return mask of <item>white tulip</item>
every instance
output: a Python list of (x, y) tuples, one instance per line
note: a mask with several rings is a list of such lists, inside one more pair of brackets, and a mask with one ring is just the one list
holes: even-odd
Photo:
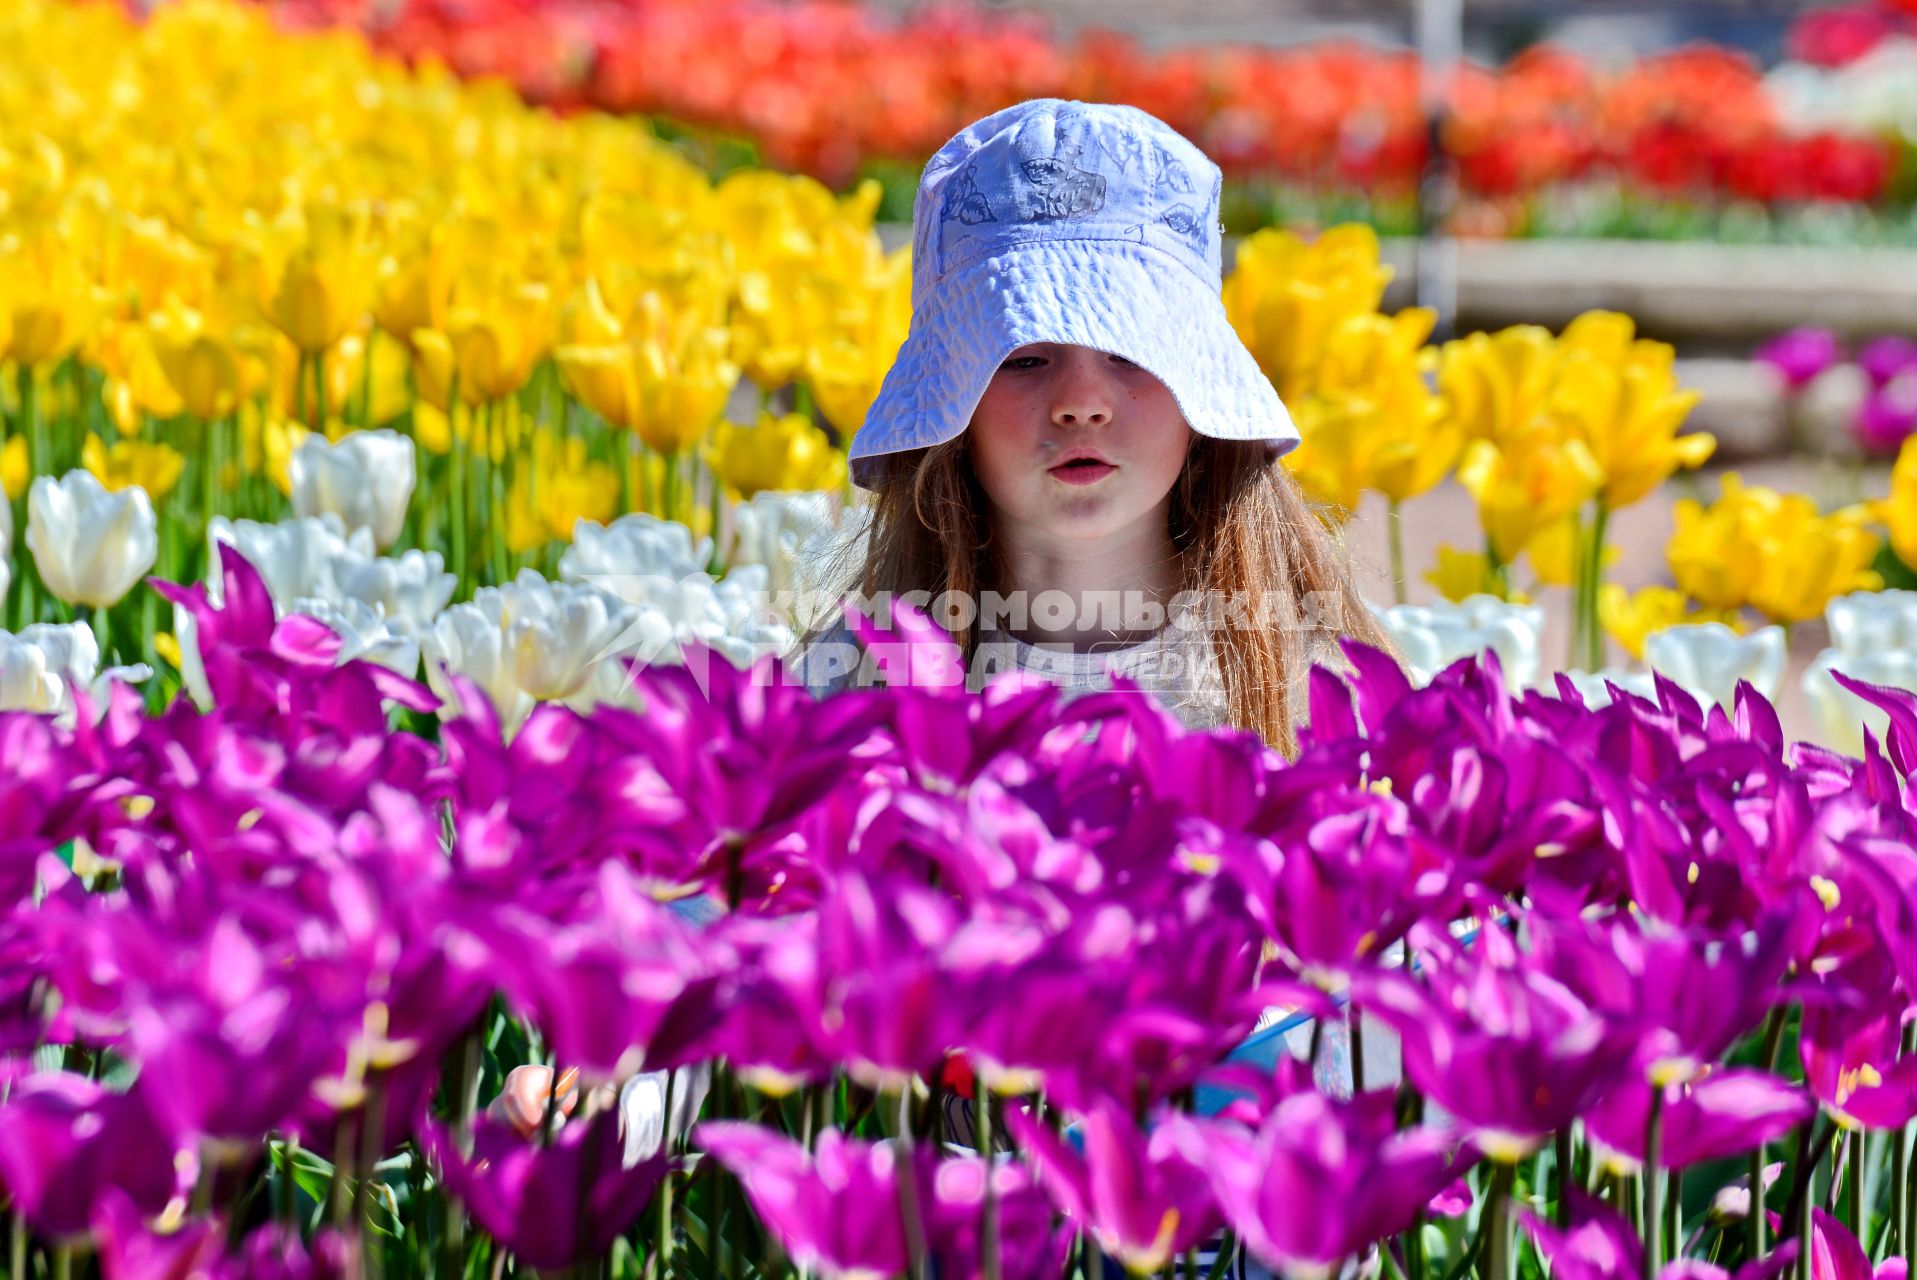
[(620, 668), (619, 657), (646, 641), (646, 624), (639, 609), (593, 586), (548, 582), (531, 570), (523, 570), (516, 581), (503, 587), (480, 589), (472, 602), (445, 609), (422, 639), (429, 683), (448, 705), (441, 712), (453, 716), (453, 689), (447, 671), (470, 678), (488, 694), (507, 733), (515, 730), (538, 700), (562, 701), (584, 711), (612, 686), (602, 667)]
[(309, 434), (293, 453), (290, 464), (293, 508), (300, 517), (336, 514), (348, 529), (368, 529), (380, 550), (389, 547), (399, 538), (416, 481), (415, 447), (411, 440), (389, 429), (351, 431), (335, 445), (319, 433)]
[(1657, 699), (1655, 678), (1650, 672), (1635, 672), (1617, 668), (1605, 668), (1596, 672), (1570, 671), (1564, 672), (1580, 694), (1586, 706), (1593, 709), (1608, 706), (1613, 700), (1609, 685), (1614, 685), (1626, 692), (1643, 697), (1655, 703)]
[(17, 634), (0, 631), (0, 711), (22, 711), (55, 716), (63, 724), (71, 726), (76, 710), (71, 687), (76, 685), (87, 690), (97, 713), (103, 711), (112, 680), (133, 683), (151, 677), (151, 669), (143, 665), (99, 670), (99, 647), (91, 628), (82, 623), (30, 625)]
[(609, 593), (587, 586), (548, 583), (526, 570), (514, 583), (500, 590), (508, 596), (506, 631), (517, 682), (535, 700), (558, 701), (573, 699), (586, 689), (593, 666), (613, 659), (633, 643), (629, 629), (637, 619), (637, 609)]
[(561, 579), (570, 582), (591, 582), (627, 599), (626, 593), (608, 581), (632, 576), (680, 579), (690, 574), (707, 572), (714, 544), (710, 536), (695, 540), (689, 527), (640, 512), (621, 517), (608, 527), (582, 519), (575, 524), (573, 542), (558, 562)]
[(1857, 592), (1833, 599), (1827, 605), (1826, 614), (1832, 645), (1839, 653), (1852, 656), (1868, 656), (1887, 650), (1917, 653), (1917, 590), (1887, 590), (1876, 592)]
[(357, 659), (378, 663), (410, 678), (418, 674), (421, 642), (409, 627), (396, 628), (380, 607), (352, 598), (337, 600), (306, 598), (292, 603), (287, 613), (308, 615), (323, 623), (341, 637), (343, 644), (335, 660), (337, 666)]
[(1417, 683), (1427, 683), (1439, 672), (1456, 661), (1490, 649), (1497, 653), (1507, 685), (1520, 690), (1537, 684), (1541, 671), (1541, 644), (1544, 621), (1542, 606), (1512, 604), (1488, 595), (1472, 595), (1462, 602), (1422, 606), (1402, 605), (1376, 610), (1406, 659)]
[(348, 563), (339, 561), (335, 576), (340, 600), (356, 600), (379, 608), (390, 624), (416, 634), (430, 627), (434, 618), (447, 606), (457, 585), (457, 576), (445, 571), (443, 558), (438, 551), (410, 550), (397, 557), (380, 557)]
[(1864, 732), (1867, 727), (1881, 745), (1886, 740), (1889, 722), (1888, 714), (1837, 683), (1832, 674), (1836, 670), (1851, 678), (1870, 684), (1917, 691), (1917, 648), (1906, 647), (1868, 652), (1848, 652), (1832, 647), (1821, 652), (1803, 674), (1802, 689), (1818, 718), (1823, 745), (1859, 758), (1864, 752)]
[(26, 540), (44, 582), (53, 594), (67, 603), (102, 608), (118, 603), (153, 566), (158, 551), (157, 520), (148, 494), (136, 485), (111, 493), (90, 472), (75, 469), (56, 482), (50, 477), (38, 477), (31, 486)]
[[(293, 600), (304, 598), (339, 599), (341, 577), (375, 556), (372, 531), (362, 528), (348, 532), (339, 515), (330, 513), (272, 523), (214, 517), (209, 526), (209, 539), (235, 547), (259, 572), (280, 612)], [(223, 600), (223, 579), (213, 572), (207, 585), (210, 599), (217, 605)]]
[(455, 604), (442, 612), (421, 639), (428, 684), (441, 700), (440, 716), (449, 719), (459, 715), (457, 694), (450, 677), (457, 675), (471, 681), (489, 698), (503, 731), (510, 736), (533, 708), (533, 699), (520, 688), (514, 677), (500, 616), (503, 603), (496, 588), (483, 588), (470, 603)]
[(1644, 645), (1647, 664), (1693, 694), (1707, 710), (1711, 702), (1732, 709), (1737, 682), (1747, 679), (1762, 696), (1774, 702), (1782, 685), (1787, 658), (1783, 628), (1773, 625), (1741, 636), (1720, 622), (1678, 625), (1649, 634)]
[(731, 509), (737, 535), (728, 562), (735, 573), (740, 566), (761, 565), (768, 570), (768, 590), (776, 594), (803, 589), (811, 566), (810, 552), (833, 532), (833, 499), (823, 492), (766, 491)]

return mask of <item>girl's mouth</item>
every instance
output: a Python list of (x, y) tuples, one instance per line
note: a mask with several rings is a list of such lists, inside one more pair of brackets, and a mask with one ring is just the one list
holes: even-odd
[(1091, 458), (1080, 458), (1051, 468), (1048, 474), (1067, 484), (1086, 485), (1094, 483), (1117, 469), (1114, 465)]

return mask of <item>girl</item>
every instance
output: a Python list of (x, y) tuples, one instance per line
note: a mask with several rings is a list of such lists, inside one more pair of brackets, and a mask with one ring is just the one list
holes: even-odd
[[(909, 595), (949, 631), (966, 658), (970, 688), (1009, 666), (1044, 676), (1073, 693), (1110, 686), (1112, 674), (1127, 674), (1192, 728), (1237, 726), (1294, 755), (1311, 664), (1345, 665), (1335, 641), (1345, 634), (1390, 652), (1385, 631), (1354, 591), (1346, 560), (1280, 460), (1300, 439), (1275, 391), (1227, 320), (1222, 301), (1218, 167), (1161, 121), (1135, 108), (1045, 99), (1014, 105), (965, 129), (927, 162), (914, 203), (913, 313), (909, 335), (849, 450), (853, 481), (873, 494), (863, 534), (844, 541), (826, 578), (883, 621), (890, 601)], [(794, 665), (820, 695), (879, 678), (836, 610), (812, 624)], [(1346, 1027), (1326, 1025), (1316, 1073), (1333, 1090), (1350, 1089)], [(1397, 1076), (1395, 1041), (1368, 1022), (1373, 1088)], [(969, 1142), (970, 1106), (948, 1095), (945, 1132)], [(1299, 1054), (1312, 1036), (1302, 1023), (1283, 1032)]]
[[(874, 494), (863, 538), (844, 542), (831, 580), (885, 614), (891, 600), (914, 593), (962, 648), (972, 688), (1009, 666), (1040, 674), (1073, 692), (1109, 687), (1112, 673), (1130, 675), (1191, 727), (1240, 726), (1292, 754), (1311, 663), (1341, 665), (1340, 634), (1388, 649), (1383, 629), (1355, 593), (1345, 559), (1279, 459), (1299, 438), (1282, 403), (1227, 320), (1221, 298), (1219, 168), (1168, 126), (1136, 108), (1045, 99), (1018, 104), (969, 126), (927, 162), (914, 203), (913, 313), (909, 335), (849, 451), (854, 482)], [(796, 667), (820, 694), (877, 678), (841, 619), (828, 614), (802, 640)]]

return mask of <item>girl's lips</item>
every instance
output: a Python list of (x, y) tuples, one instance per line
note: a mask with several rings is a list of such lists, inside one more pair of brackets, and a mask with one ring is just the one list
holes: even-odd
[(1094, 483), (1117, 469), (1114, 465), (1092, 461), (1082, 461), (1074, 463), (1068, 463), (1050, 469), (1048, 474), (1065, 483), (1080, 486)]

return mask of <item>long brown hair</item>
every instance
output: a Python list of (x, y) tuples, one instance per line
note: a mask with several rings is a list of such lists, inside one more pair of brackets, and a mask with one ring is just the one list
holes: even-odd
[[(1258, 733), (1289, 756), (1296, 751), (1290, 701), (1294, 682), (1304, 679), (1313, 655), (1313, 641), (1344, 634), (1389, 651), (1393, 648), (1381, 624), (1357, 596), (1344, 548), (1313, 511), (1288, 470), (1261, 441), (1229, 441), (1196, 434), (1171, 497), (1169, 531), (1180, 560), (1181, 589), (1260, 601), (1253, 615), (1277, 625), (1215, 626), (1210, 630), (1223, 682), (1229, 723)], [(849, 561), (827, 575), (870, 599), (923, 590), (934, 600), (947, 591), (978, 600), (982, 589), (1000, 586), (984, 495), (971, 466), (966, 434), (940, 445), (881, 456), (873, 488), (875, 499), (865, 537), (842, 546)], [(961, 626), (940, 618), (969, 661), (979, 640), (976, 621)], [(831, 616), (816, 621), (801, 649), (833, 627)]]

